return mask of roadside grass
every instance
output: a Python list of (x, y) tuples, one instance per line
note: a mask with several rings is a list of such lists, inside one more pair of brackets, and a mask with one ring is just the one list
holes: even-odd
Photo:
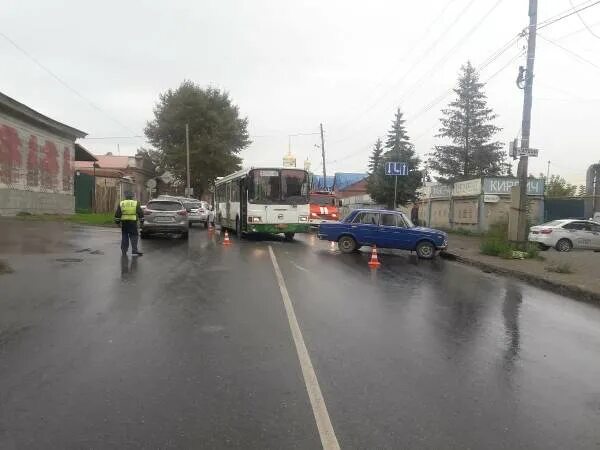
[(546, 271), (555, 273), (564, 274), (571, 274), (575, 272), (571, 269), (571, 268), (570, 264), (566, 263), (559, 263), (555, 265), (546, 266), (545, 269)]
[(42, 214), (18, 213), (17, 218), (21, 220), (40, 221), (53, 221), (74, 223), (83, 225), (106, 226), (110, 226), (114, 225), (113, 219), (115, 214), (109, 213), (77, 213), (72, 215)]
[(0, 260), (0, 275), (5, 274), (13, 273), (14, 271), (10, 265), (5, 261), (4, 260)]
[(445, 232), (449, 234), (451, 234), (463, 236), (471, 236), (475, 237), (482, 236), (482, 234), (478, 232), (473, 231), (463, 228), (459, 228), (453, 229), (441, 227), (439, 227), (435, 228)]
[(528, 243), (524, 245), (518, 245), (507, 240), (508, 230), (508, 223), (498, 223), (493, 225), (489, 228), (488, 232), (483, 235), (480, 245), (480, 253), (486, 255), (500, 257), (506, 259), (531, 259), (544, 260), (544, 257), (540, 255), (539, 248), (534, 244)]

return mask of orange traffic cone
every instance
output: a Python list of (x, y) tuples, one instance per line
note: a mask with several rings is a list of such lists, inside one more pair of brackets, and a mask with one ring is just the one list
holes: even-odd
[(226, 245), (231, 245), (232, 243), (229, 237), (227, 230), (225, 232), (223, 243), (223, 245), (228, 246)]
[(370, 262), (369, 260), (368, 265), (372, 268), (376, 268), (380, 266), (381, 264), (378, 260), (378, 259), (376, 247), (375, 244), (372, 248), (372, 252)]

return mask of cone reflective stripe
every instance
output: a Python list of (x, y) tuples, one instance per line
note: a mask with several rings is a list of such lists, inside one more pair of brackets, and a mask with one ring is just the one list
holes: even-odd
[(372, 251), (371, 258), (368, 264), (368, 265), (373, 268), (378, 267), (382, 264), (378, 261), (378, 259), (376, 247), (375, 244), (372, 248)]
[(228, 234), (228, 232), (226, 229), (223, 242), (223, 245), (231, 245), (231, 241)]

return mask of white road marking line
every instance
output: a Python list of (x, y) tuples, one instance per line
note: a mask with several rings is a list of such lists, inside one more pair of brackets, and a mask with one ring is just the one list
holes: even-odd
[(299, 265), (292, 261), (290, 261), (292, 265), (293, 265), (298, 269), (300, 270), (308, 273), (309, 271), (309, 270)]
[(310, 401), (322, 444), (324, 450), (340, 450), (339, 446), (315, 372), (299, 326), (289, 294), (286, 287), (284, 279), (271, 246), (269, 244), (269, 251), (275, 273), (282, 297), (301, 368)]

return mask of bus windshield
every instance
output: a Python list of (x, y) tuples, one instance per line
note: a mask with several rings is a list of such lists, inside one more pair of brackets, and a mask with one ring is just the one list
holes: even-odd
[(306, 172), (301, 170), (287, 169), (257, 169), (252, 171), (249, 178), (250, 182), (248, 188), (248, 199), (250, 203), (259, 204), (304, 204), (308, 203), (308, 177)]
[(281, 171), (282, 191), (282, 199), (285, 204), (304, 204), (308, 203), (308, 181), (307, 172), (300, 170), (284, 169)]

